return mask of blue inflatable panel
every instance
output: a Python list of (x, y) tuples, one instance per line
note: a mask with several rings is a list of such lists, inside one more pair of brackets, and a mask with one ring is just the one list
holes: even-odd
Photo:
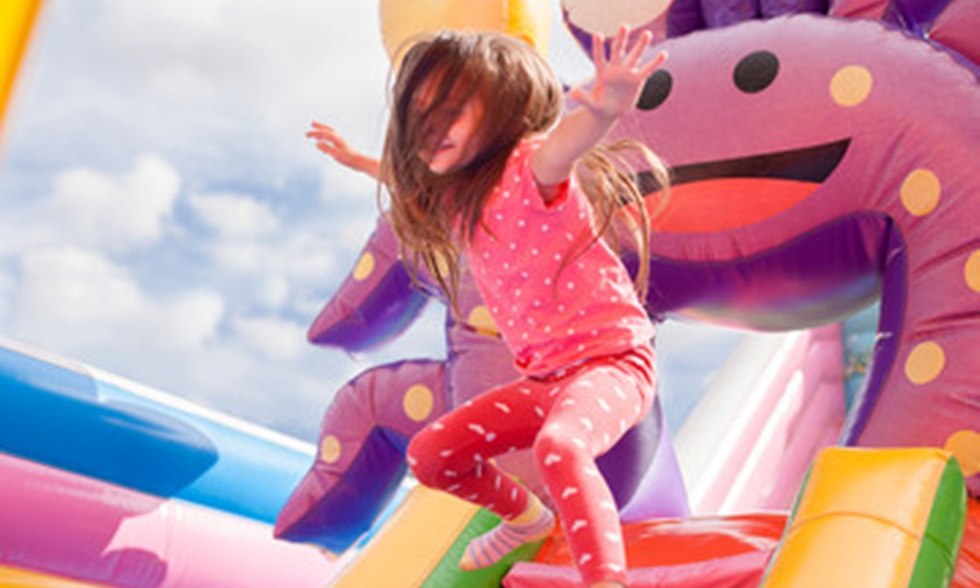
[(78, 365), (46, 358), (0, 342), (0, 451), (158, 496), (178, 498), (271, 523), (314, 457), (313, 448), (257, 427), (251, 426), (155, 392)]

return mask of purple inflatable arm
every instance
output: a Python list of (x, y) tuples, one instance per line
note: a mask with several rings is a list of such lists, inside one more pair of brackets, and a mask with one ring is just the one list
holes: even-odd
[(308, 340), (316, 345), (332, 346), (351, 351), (359, 351), (381, 345), (404, 331), (418, 316), (428, 300), (426, 293), (413, 283), (398, 254), (397, 238), (389, 225), (382, 217), (367, 241), (353, 270), (318, 315), (308, 331)]

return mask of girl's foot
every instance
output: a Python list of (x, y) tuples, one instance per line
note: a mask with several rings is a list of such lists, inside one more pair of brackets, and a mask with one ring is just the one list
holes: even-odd
[(464, 570), (472, 570), (488, 567), (495, 564), (512, 551), (524, 544), (542, 540), (552, 532), (555, 520), (554, 514), (536, 498), (531, 498), (532, 502), (522, 514), (510, 521), (505, 521), (490, 531), (472, 540), (467, 547), (458, 567)]

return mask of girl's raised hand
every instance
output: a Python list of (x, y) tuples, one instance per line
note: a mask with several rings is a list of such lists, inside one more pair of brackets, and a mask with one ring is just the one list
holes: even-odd
[(364, 173), (376, 178), (378, 177), (379, 167), (378, 161), (351, 148), (335, 129), (328, 125), (313, 120), (310, 130), (306, 133), (306, 137), (314, 140), (317, 149), (333, 158), (337, 162), (347, 167)]
[(609, 58), (606, 57), (604, 38), (600, 35), (594, 35), (592, 42), (592, 55), (596, 70), (595, 80), (590, 88), (577, 87), (569, 95), (599, 116), (604, 117), (616, 118), (630, 111), (634, 106), (645, 81), (667, 59), (667, 53), (663, 51), (646, 63), (640, 63), (640, 58), (652, 40), (652, 33), (644, 30), (631, 47), (627, 45), (629, 32), (627, 27), (621, 25), (611, 44)]
[(351, 168), (359, 154), (351, 148), (333, 127), (316, 121), (311, 122), (311, 129), (306, 133), (306, 137), (314, 140), (316, 148), (322, 152), (330, 156), (339, 163)]

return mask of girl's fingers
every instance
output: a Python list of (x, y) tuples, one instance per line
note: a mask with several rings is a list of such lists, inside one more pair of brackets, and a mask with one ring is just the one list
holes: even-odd
[(569, 91), (567, 95), (572, 100), (584, 103), (587, 101), (587, 96), (581, 86), (576, 86)]
[(306, 137), (321, 140), (328, 140), (335, 143), (341, 143), (343, 140), (333, 128), (325, 125), (314, 123), (314, 128), (306, 132)]
[(622, 63), (625, 50), (626, 38), (628, 34), (628, 29), (624, 26), (620, 26), (613, 41), (610, 61)]
[(598, 34), (593, 34), (592, 41), (592, 59), (598, 72), (603, 69), (606, 62), (604, 37)]
[(639, 60), (643, 52), (649, 45), (652, 39), (652, 34), (649, 30), (644, 30), (629, 51), (625, 59), (625, 64), (632, 68)]
[(309, 132), (318, 132), (323, 134), (327, 134), (333, 136), (338, 136), (337, 132), (332, 126), (322, 123), (316, 121), (312, 121), (311, 126), (314, 130)]
[(644, 65), (640, 71), (640, 76), (646, 78), (659, 68), (666, 60), (668, 56), (667, 51), (660, 51), (653, 59)]
[(321, 140), (330, 140), (335, 141), (337, 140), (336, 135), (326, 131), (318, 130), (311, 130), (306, 133), (305, 137)]

